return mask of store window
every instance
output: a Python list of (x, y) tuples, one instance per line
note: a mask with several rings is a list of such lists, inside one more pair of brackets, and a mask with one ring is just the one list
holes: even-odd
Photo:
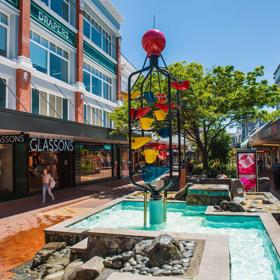
[(115, 44), (113, 44), (112, 36), (105, 30), (89, 15), (85, 12), (84, 13), (84, 24), (83, 22), (84, 28), (84, 35), (88, 38), (96, 45), (104, 51), (109, 55), (114, 58), (116, 58)]
[(36, 33), (31, 31), (30, 38), (30, 54), (33, 66), (35, 68), (39, 71), (47, 74), (53, 77), (68, 83), (69, 71), (69, 53), (61, 48), (48, 41)]
[(7, 57), (8, 41), (8, 17), (4, 13), (0, 12), (0, 55), (3, 56)]
[(65, 120), (68, 120), (68, 100), (64, 98), (41, 91), (35, 90), (37, 89), (32, 89), (32, 113), (47, 116), (58, 118), (61, 118)]
[(92, 145), (80, 145), (81, 165), (81, 182), (85, 182), (105, 178), (109, 178), (113, 176), (112, 167), (112, 145), (108, 144), (96, 144)]
[(88, 105), (84, 105), (84, 119), (85, 123), (98, 126), (104, 126), (103, 111), (100, 109), (92, 107)]
[(0, 193), (11, 192), (13, 191), (13, 145), (11, 144), (0, 144)]
[(83, 80), (86, 90), (94, 94), (104, 98), (108, 100), (115, 101), (115, 96), (114, 92), (116, 91), (115, 89), (116, 79), (105, 74), (86, 63), (84, 63), (83, 78), (84, 76)]
[(76, 19), (75, 21), (76, 13), (76, 9), (75, 0), (40, 0), (43, 2), (66, 21), (68, 22), (75, 27), (76, 23), (75, 25)]
[(6, 79), (0, 78), (0, 108), (5, 108), (6, 106), (6, 91), (7, 93), (6, 82), (8, 81), (4, 80)]

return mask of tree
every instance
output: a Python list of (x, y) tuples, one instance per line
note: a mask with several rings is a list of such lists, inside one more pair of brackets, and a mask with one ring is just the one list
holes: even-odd
[[(247, 73), (237, 70), (232, 66), (216, 66), (211, 69), (205, 69), (201, 64), (195, 63), (178, 62), (169, 66), (169, 70), (180, 80), (190, 80), (190, 87), (188, 91), (182, 93), (181, 117), (182, 125), (187, 134), (188, 140), (194, 143), (201, 155), (204, 169), (208, 171), (209, 163), (209, 157), (211, 148), (219, 136), (229, 127), (248, 121), (259, 119), (266, 121), (279, 116), (279, 112), (269, 113), (266, 107), (272, 107), (280, 103), (280, 93), (277, 85), (269, 85), (267, 81), (260, 78), (264, 75), (264, 68), (261, 66)], [(117, 132), (124, 133), (127, 129), (127, 105), (117, 109), (112, 115)], [(152, 88), (155, 92), (159, 90), (158, 88)], [(162, 91), (167, 90), (163, 86)], [(158, 76), (152, 79), (158, 79)], [(174, 97), (176, 92), (173, 92)]]

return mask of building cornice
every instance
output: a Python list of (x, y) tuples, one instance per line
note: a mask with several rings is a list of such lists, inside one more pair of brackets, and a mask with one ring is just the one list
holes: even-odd
[(111, 1), (107, 0), (100, 0), (100, 1), (112, 15), (118, 22), (118, 23), (122, 23), (124, 19), (117, 9), (112, 5)]

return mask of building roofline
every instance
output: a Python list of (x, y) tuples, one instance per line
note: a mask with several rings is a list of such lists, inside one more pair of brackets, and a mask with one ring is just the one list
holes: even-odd
[(122, 53), (121, 52), (121, 56), (131, 65), (129, 66), (133, 67), (136, 71), (137, 69), (133, 63)]
[(113, 5), (110, 0), (100, 0), (100, 1), (104, 6), (112, 15), (116, 20), (120, 23), (124, 21), (124, 19), (120, 13)]
[(277, 73), (280, 68), (280, 64), (279, 64), (273, 74), (274, 75), (274, 79), (275, 79), (275, 75), (276, 73), (276, 71)]

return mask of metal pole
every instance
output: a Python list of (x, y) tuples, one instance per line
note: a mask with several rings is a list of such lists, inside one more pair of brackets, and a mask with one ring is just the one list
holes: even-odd
[(147, 225), (147, 191), (144, 191), (144, 227), (148, 226)]
[(167, 191), (164, 191), (164, 222), (168, 221), (167, 220)]

